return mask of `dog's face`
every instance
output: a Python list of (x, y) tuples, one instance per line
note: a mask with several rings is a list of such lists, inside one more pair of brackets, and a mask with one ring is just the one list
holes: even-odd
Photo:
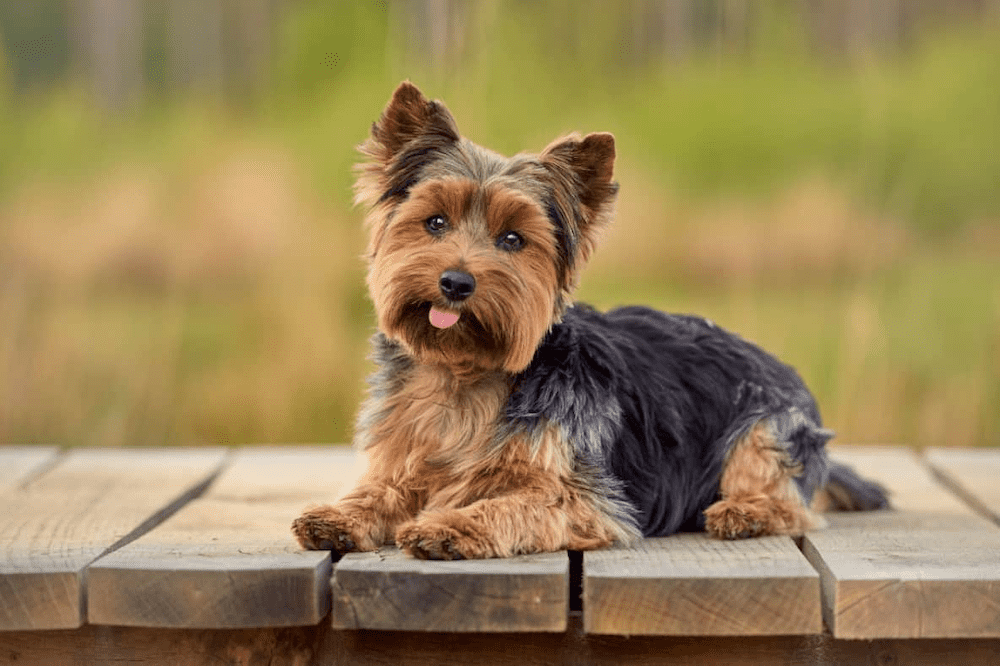
[(582, 139), (572, 136), (556, 141), (540, 154), (505, 158), (461, 138), (450, 112), (440, 103), (427, 100), (413, 84), (401, 83), (379, 120), (373, 124), (371, 138), (359, 148), (370, 160), (359, 166), (358, 201), (371, 205), (368, 285), (383, 333), (405, 345), (420, 360), (473, 371), (486, 370), (520, 371), (528, 365), (544, 335), (567, 307), (579, 268), (592, 249), (598, 229), (609, 220), (617, 185), (611, 181), (615, 145), (611, 134), (592, 134)]

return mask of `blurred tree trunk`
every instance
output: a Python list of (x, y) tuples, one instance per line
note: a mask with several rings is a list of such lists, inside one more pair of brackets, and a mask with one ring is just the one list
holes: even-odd
[(718, 51), (729, 53), (744, 53), (751, 47), (751, 28), (752, 8), (749, 0), (722, 0), (719, 7)]
[(169, 0), (167, 26), (168, 87), (187, 89), (202, 87), (219, 89), (223, 79), (222, 11), (221, 0)]
[(272, 54), (273, 28), (277, 19), (277, 6), (274, 0), (227, 0), (224, 9), (226, 31), (223, 38), (225, 46), (225, 76), (229, 89), (239, 98), (253, 97), (260, 92), (263, 82), (260, 73), (266, 69)]
[(404, 0), (390, 4), (396, 16), (394, 23), (402, 28), (408, 58), (413, 58), (429, 66), (433, 71), (441, 73), (462, 63), (466, 54), (470, 20), (475, 8), (474, 3), (463, 0)]
[(850, 0), (845, 3), (847, 15), (845, 19), (846, 32), (845, 41), (845, 48), (849, 57), (856, 60), (868, 57), (875, 53), (886, 51), (902, 41), (901, 0)]
[(131, 0), (78, 0), (67, 3), (70, 30), (78, 65), (96, 101), (109, 112), (119, 112), (138, 101), (143, 93), (142, 51), (143, 23), (142, 4)]
[(688, 57), (691, 46), (692, 18), (692, 4), (686, 0), (678, 0), (673, 2), (655, 2), (643, 13), (651, 19), (647, 24), (658, 28), (653, 34), (661, 40), (657, 51), (663, 54), (667, 61), (675, 63), (683, 61)]
[(647, 62), (655, 58), (661, 58), (668, 64), (684, 62), (696, 48), (710, 48), (719, 53), (744, 53), (750, 48), (754, 14), (754, 8), (750, 0), (634, 0), (626, 7), (631, 33), (631, 62)]

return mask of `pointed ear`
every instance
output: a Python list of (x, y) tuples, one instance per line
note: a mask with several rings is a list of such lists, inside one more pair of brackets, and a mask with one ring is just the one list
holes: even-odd
[(592, 211), (597, 212), (606, 204), (612, 200), (618, 189), (617, 184), (612, 181), (615, 156), (614, 136), (609, 133), (590, 133), (581, 140), (578, 135), (572, 135), (555, 141), (546, 148), (541, 155), (542, 160), (558, 168), (568, 169), (575, 176), (577, 195), (581, 203)]
[(552, 211), (558, 235), (567, 247), (565, 253), (569, 259), (567, 279), (564, 288), (568, 294), (575, 285), (575, 276), (583, 262), (587, 261), (597, 244), (600, 233), (610, 222), (613, 215), (613, 204), (619, 185), (612, 180), (615, 155), (614, 138), (610, 133), (592, 133), (581, 139), (576, 134), (556, 140), (541, 153), (540, 161), (550, 174), (553, 187)]
[(442, 103), (428, 100), (417, 87), (407, 80), (398, 86), (378, 121), (372, 124), (371, 143), (378, 148), (373, 156), (386, 162), (396, 155), (406, 144), (415, 139), (426, 136), (440, 141), (453, 142), (459, 140), (459, 134), (453, 117)]

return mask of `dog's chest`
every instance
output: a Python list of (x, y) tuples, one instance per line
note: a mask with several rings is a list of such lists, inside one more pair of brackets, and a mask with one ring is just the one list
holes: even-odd
[(391, 448), (406, 455), (412, 461), (446, 461), (453, 458), (467, 458), (487, 449), (490, 442), (495, 436), (496, 428), (509, 395), (509, 384), (502, 375), (491, 375), (472, 381), (458, 381), (446, 371), (432, 367), (415, 366), (397, 392), (387, 397), (386, 416), (380, 428), (380, 440), (392, 442)]

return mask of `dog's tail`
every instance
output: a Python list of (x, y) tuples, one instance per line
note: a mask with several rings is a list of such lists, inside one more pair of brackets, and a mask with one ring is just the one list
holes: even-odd
[(817, 492), (813, 505), (819, 511), (864, 511), (891, 508), (887, 490), (876, 482), (862, 478), (850, 467), (841, 463), (831, 462), (827, 484)]

